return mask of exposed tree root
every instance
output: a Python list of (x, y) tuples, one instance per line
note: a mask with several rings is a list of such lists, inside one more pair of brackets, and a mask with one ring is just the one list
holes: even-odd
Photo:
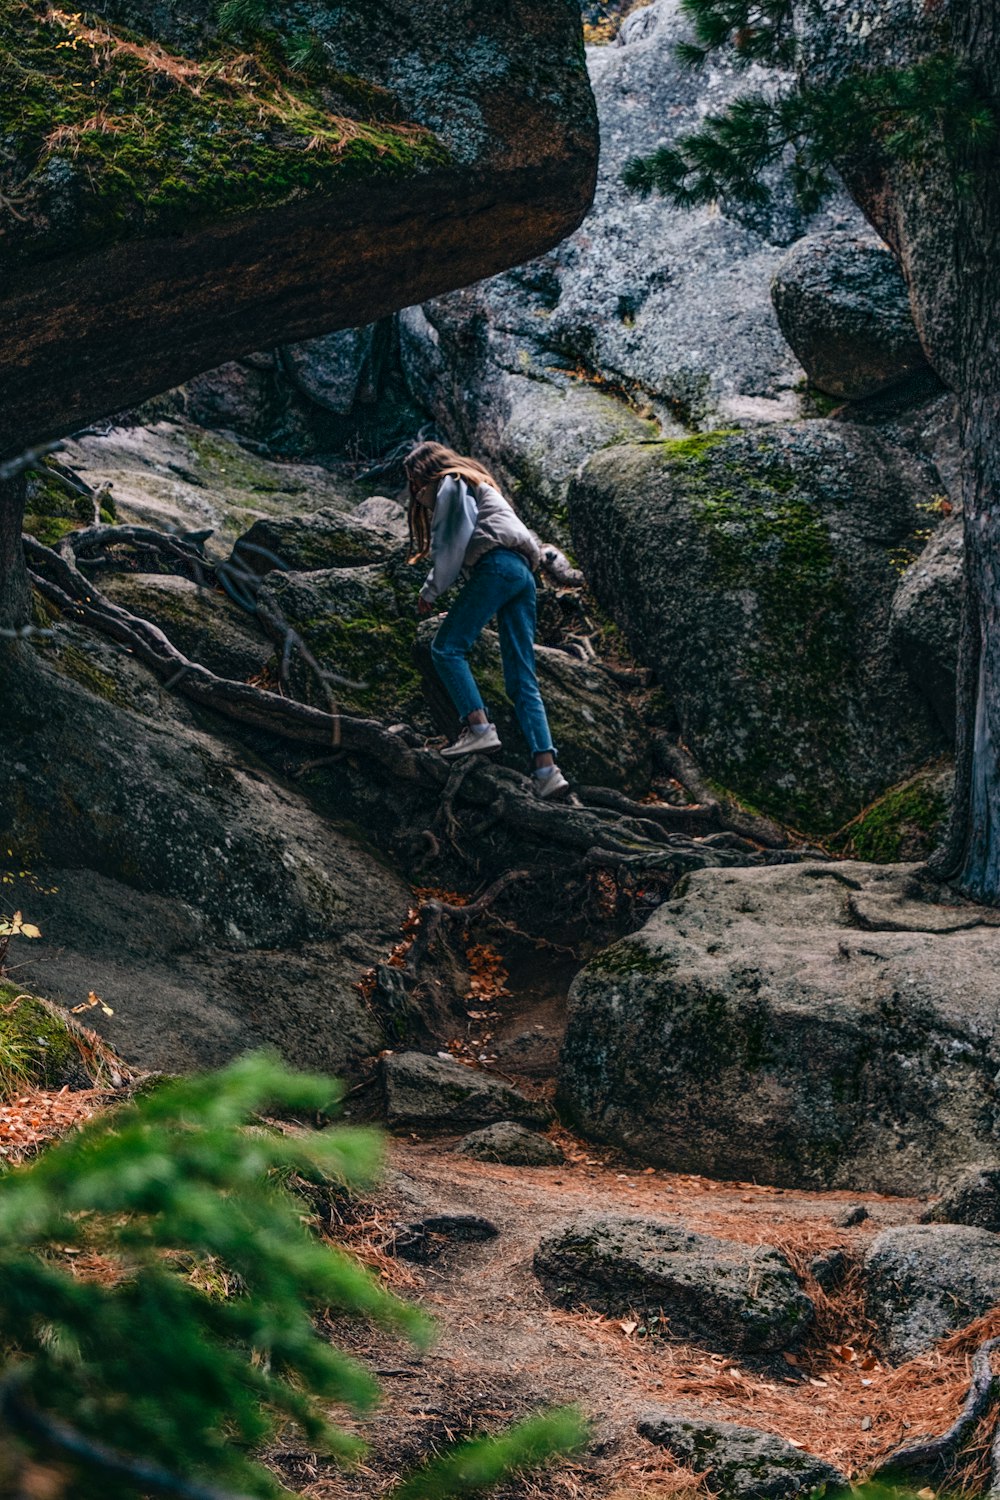
[[(950, 1466), (964, 1443), (997, 1400), (999, 1383), (992, 1366), (992, 1355), (1000, 1346), (1000, 1337), (993, 1337), (979, 1346), (972, 1358), (972, 1379), (961, 1413), (948, 1429), (939, 1436), (901, 1447), (889, 1454), (872, 1474), (872, 1479), (887, 1479), (904, 1474), (937, 1477)], [(991, 1494), (997, 1493), (998, 1479), (997, 1465), (1000, 1452), (1000, 1432), (993, 1444), (993, 1484)]]
[(530, 870), (512, 870), (504, 873), (473, 901), (463, 905), (449, 903), (434, 897), (422, 904), (419, 914), (419, 925), (405, 965), (405, 972), (412, 977), (416, 975), (423, 960), (445, 922), (459, 920), (464, 923), (490, 909), (502, 892), (513, 884), (530, 878)]
[[(745, 819), (738, 828), (717, 803), (690, 809), (638, 803), (608, 788), (586, 788), (580, 799), (549, 803), (535, 797), (529, 777), (476, 757), (456, 767), (417, 743), (413, 732), (316, 708), (277, 692), (220, 677), (183, 654), (158, 627), (108, 599), (82, 571), (77, 558), (111, 544), (162, 545), (161, 554), (204, 569), (195, 540), (165, 537), (142, 528), (93, 527), (64, 539), (55, 550), (28, 536), (23, 539), (32, 582), (41, 595), (64, 614), (125, 647), (170, 690), (243, 726), (298, 744), (359, 756), (386, 777), (438, 800), (430, 825), (417, 825), (414, 834), (426, 849), (425, 860), (439, 857), (446, 845), (462, 854), (464, 845), (478, 845), (495, 827), (536, 848), (542, 860), (582, 872), (594, 868), (674, 878), (688, 869), (767, 862), (796, 855), (770, 853), (785, 841), (779, 830), (760, 820), (764, 840), (748, 838)], [(475, 822), (463, 821), (470, 811)]]
[(706, 780), (697, 763), (685, 746), (676, 743), (661, 735), (657, 742), (659, 757), (671, 774), (703, 808), (712, 810), (719, 821), (717, 826), (725, 827), (760, 844), (773, 848), (787, 848), (788, 840), (785, 831), (772, 820), (743, 808), (732, 798), (718, 795)]

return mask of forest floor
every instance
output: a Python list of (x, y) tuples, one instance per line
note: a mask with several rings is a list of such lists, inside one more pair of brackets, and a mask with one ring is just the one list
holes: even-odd
[[(637, 1434), (636, 1419), (652, 1407), (765, 1429), (819, 1455), (855, 1479), (904, 1442), (945, 1430), (957, 1415), (969, 1383), (971, 1356), (984, 1338), (1000, 1330), (1000, 1309), (895, 1370), (878, 1359), (862, 1296), (860, 1262), (868, 1243), (884, 1228), (915, 1221), (924, 1205), (917, 1200), (848, 1192), (806, 1192), (678, 1174), (633, 1163), (618, 1152), (592, 1147), (557, 1125), (548, 1133), (567, 1157), (564, 1166), (544, 1168), (484, 1164), (456, 1152), (458, 1137), (398, 1136), (392, 1141), (386, 1185), (343, 1231), (347, 1241), (399, 1294), (419, 1300), (437, 1319), (439, 1337), (428, 1352), (414, 1351), (393, 1338), (337, 1323), (333, 1334), (376, 1373), (384, 1394), (379, 1408), (355, 1426), (371, 1447), (363, 1468), (346, 1475), (311, 1454), (272, 1455), (283, 1480), (316, 1500), (378, 1495), (440, 1445), (474, 1432), (496, 1431), (541, 1406), (575, 1403), (594, 1421), (594, 1441), (583, 1456), (504, 1488), (503, 1495), (595, 1496), (605, 1500), (707, 1494), (703, 1479)], [(679, 1341), (636, 1310), (617, 1317), (552, 1306), (532, 1270), (533, 1254), (542, 1236), (579, 1216), (609, 1213), (652, 1218), (722, 1238), (774, 1246), (787, 1256), (817, 1308), (816, 1322), (807, 1341), (793, 1353), (755, 1362)], [(533, 987), (531, 966), (510, 963), (507, 994), (494, 997), (449, 1050), (467, 1058), (485, 1044), (495, 1070), (530, 1094), (551, 1095), (566, 1006), (559, 998), (562, 960), (549, 954), (543, 979)], [(414, 1264), (395, 1253), (399, 1228), (425, 1218), (472, 1214), (495, 1225), (497, 1237), (477, 1243), (442, 1238), (428, 1264)], [(808, 1266), (814, 1257), (838, 1249), (846, 1256), (847, 1269), (832, 1294), (819, 1287)], [(975, 1488), (975, 1471), (987, 1462), (990, 1431), (985, 1428), (949, 1489)], [(860, 1206), (868, 1216), (851, 1228), (837, 1223)]]
[[(358, 1253), (395, 1292), (420, 1302), (437, 1320), (437, 1339), (426, 1352), (356, 1322), (330, 1321), (329, 1335), (375, 1373), (384, 1397), (364, 1419), (336, 1418), (370, 1445), (364, 1464), (348, 1472), (299, 1446), (272, 1450), (266, 1457), (283, 1483), (313, 1500), (352, 1500), (379, 1496), (432, 1452), (474, 1432), (495, 1432), (541, 1407), (577, 1404), (594, 1423), (593, 1440), (583, 1455), (501, 1487), (500, 1500), (539, 1496), (625, 1500), (707, 1496), (704, 1479), (637, 1434), (636, 1420), (652, 1407), (773, 1431), (857, 1479), (902, 1443), (943, 1431), (958, 1413), (970, 1379), (970, 1357), (984, 1338), (1000, 1332), (1000, 1309), (896, 1369), (878, 1359), (862, 1298), (860, 1262), (869, 1241), (884, 1228), (915, 1221), (924, 1205), (917, 1200), (851, 1192), (806, 1192), (678, 1174), (633, 1163), (619, 1153), (588, 1145), (557, 1124), (548, 1132), (567, 1158), (563, 1166), (543, 1168), (484, 1164), (456, 1152), (458, 1136), (392, 1138), (385, 1183), (369, 1200), (352, 1206), (332, 1236)], [(776, 1247), (787, 1256), (817, 1308), (812, 1333), (795, 1351), (757, 1362), (671, 1338), (668, 1323), (627, 1310), (618, 1316), (553, 1307), (533, 1273), (532, 1259), (541, 1237), (576, 1217), (610, 1213), (660, 1220), (721, 1238)], [(502, 969), (483, 948), (484, 999), (469, 998), (470, 1021), (445, 1043), (453, 1054), (471, 1061), (487, 1048), (491, 1068), (532, 1095), (551, 1095), (565, 1012), (564, 994), (572, 962), (552, 953), (540, 967), (513, 954)], [(114, 1096), (100, 1090), (27, 1090), (0, 1109), (0, 1155), (17, 1161), (108, 1105)], [(398, 1253), (406, 1226), (429, 1217), (474, 1215), (495, 1225), (497, 1236), (480, 1242), (430, 1237), (431, 1258), (417, 1264)], [(822, 1290), (809, 1270), (812, 1258), (838, 1249), (848, 1266), (832, 1294)], [(987, 1459), (990, 1434), (984, 1427), (978, 1466), (975, 1442), (949, 1492), (969, 1488)], [(850, 1228), (839, 1223), (859, 1206), (868, 1216)]]
[[(855, 1266), (867, 1243), (884, 1228), (914, 1220), (921, 1206), (917, 1201), (845, 1192), (806, 1193), (743, 1183), (726, 1183), (629, 1165), (618, 1156), (589, 1148), (557, 1126), (550, 1133), (567, 1155), (564, 1167), (535, 1168), (486, 1165), (454, 1152), (455, 1140), (396, 1139), (386, 1189), (347, 1233), (348, 1240), (402, 1295), (415, 1297), (436, 1317), (440, 1336), (427, 1353), (415, 1352), (394, 1339), (337, 1326), (335, 1335), (378, 1374), (384, 1393), (382, 1405), (355, 1428), (371, 1445), (362, 1471), (345, 1476), (308, 1454), (277, 1460), (284, 1479), (317, 1500), (378, 1494), (437, 1445), (475, 1431), (496, 1430), (541, 1405), (578, 1404), (595, 1422), (595, 1442), (587, 1454), (510, 1493), (591, 1494), (620, 1499), (702, 1491), (698, 1477), (636, 1434), (636, 1419), (651, 1406), (751, 1426), (782, 1435), (857, 1477), (902, 1442), (943, 1430), (956, 1417), (969, 1382), (969, 1357), (988, 1332), (1000, 1330), (1000, 1314), (994, 1314), (896, 1370), (876, 1358), (856, 1274), (849, 1271), (834, 1296), (825, 1295), (807, 1270), (814, 1255), (840, 1248)], [(818, 1308), (815, 1326), (804, 1346), (771, 1362), (748, 1362), (649, 1332), (640, 1312), (618, 1318), (552, 1307), (531, 1270), (533, 1253), (543, 1235), (579, 1215), (608, 1213), (654, 1218), (725, 1238), (775, 1246), (786, 1254)], [(498, 1237), (481, 1243), (446, 1241), (430, 1265), (413, 1265), (391, 1255), (396, 1227), (426, 1216), (473, 1214), (494, 1223)], [(870, 1215), (857, 1227), (839, 1228), (835, 1221), (858, 1204)]]

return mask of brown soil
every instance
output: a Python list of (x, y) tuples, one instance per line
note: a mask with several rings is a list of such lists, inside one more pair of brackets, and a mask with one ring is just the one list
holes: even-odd
[[(594, 1421), (594, 1439), (585, 1456), (506, 1489), (504, 1494), (591, 1495), (617, 1500), (705, 1490), (699, 1479), (635, 1433), (636, 1416), (653, 1404), (780, 1433), (858, 1477), (901, 1442), (944, 1429), (957, 1414), (967, 1386), (971, 1353), (988, 1332), (1000, 1330), (1000, 1312), (895, 1371), (875, 1359), (856, 1276), (849, 1275), (832, 1299), (807, 1273), (811, 1257), (839, 1246), (856, 1262), (868, 1241), (883, 1228), (913, 1220), (922, 1205), (913, 1200), (847, 1193), (804, 1193), (627, 1167), (556, 1129), (552, 1132), (568, 1155), (566, 1167), (545, 1169), (490, 1166), (456, 1155), (453, 1141), (396, 1140), (386, 1189), (365, 1219), (347, 1232), (354, 1245), (402, 1294), (415, 1296), (439, 1319), (439, 1340), (422, 1355), (388, 1338), (337, 1325), (334, 1334), (378, 1373), (386, 1396), (379, 1410), (355, 1426), (372, 1445), (364, 1468), (345, 1476), (313, 1455), (286, 1455), (275, 1462), (285, 1481), (318, 1500), (377, 1495), (430, 1451), (472, 1431), (497, 1430), (536, 1407), (577, 1403)], [(541, 1235), (573, 1216), (597, 1211), (649, 1215), (743, 1242), (774, 1244), (788, 1255), (817, 1304), (818, 1318), (809, 1343), (790, 1358), (752, 1367), (726, 1354), (647, 1334), (641, 1316), (615, 1318), (550, 1306), (532, 1271), (532, 1255)], [(492, 1220), (500, 1234), (486, 1243), (446, 1243), (432, 1264), (417, 1267), (391, 1257), (394, 1227), (431, 1214), (470, 1213)], [(871, 1216), (859, 1227), (840, 1229), (832, 1221), (852, 1204), (864, 1204)]]

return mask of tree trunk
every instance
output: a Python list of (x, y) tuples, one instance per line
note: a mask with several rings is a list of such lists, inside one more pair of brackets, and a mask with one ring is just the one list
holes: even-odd
[(968, 395), (963, 405), (965, 590), (958, 676), (956, 776), (952, 822), (947, 841), (934, 862), (935, 872), (954, 881), (963, 893), (984, 903), (1000, 904), (1000, 397), (989, 389)]
[(21, 540), (26, 493), (26, 479), (23, 473), (12, 479), (0, 482), (0, 629), (10, 629), (28, 624), (31, 616), (31, 597)]
[[(950, 230), (951, 273), (944, 279), (930, 256), (924, 277), (915, 274), (917, 310), (921, 302), (940, 343), (946, 340), (945, 325), (950, 322), (951, 366), (962, 415), (965, 594), (958, 677), (956, 783), (949, 839), (934, 864), (935, 871), (950, 878), (964, 894), (984, 903), (1000, 904), (1000, 531), (1000, 188), (996, 138), (961, 162), (967, 174), (954, 190)], [(1000, 21), (994, 0), (964, 0), (950, 7), (956, 53), (991, 105), (995, 118), (1000, 117)], [(950, 295), (938, 298), (935, 319), (933, 277), (950, 282)]]

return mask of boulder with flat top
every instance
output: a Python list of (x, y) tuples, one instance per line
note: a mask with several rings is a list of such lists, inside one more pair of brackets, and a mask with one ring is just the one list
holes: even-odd
[(932, 1194), (941, 1178), (972, 1161), (1000, 1168), (1000, 913), (972, 905), (923, 877), (919, 866), (811, 862), (767, 868), (700, 871), (690, 875), (642, 929), (590, 960), (572, 984), (557, 1095), (562, 1115), (586, 1136), (672, 1170), (798, 1188), (837, 1188), (904, 1194)]

